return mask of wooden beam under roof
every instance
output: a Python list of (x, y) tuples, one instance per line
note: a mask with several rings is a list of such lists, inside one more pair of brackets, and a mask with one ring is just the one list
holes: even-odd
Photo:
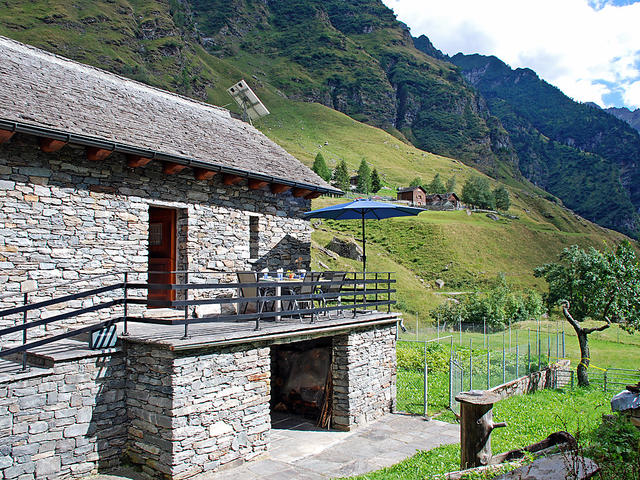
[(224, 174), (223, 179), (223, 183), (226, 185), (232, 185), (236, 184), (240, 182), (245, 178), (243, 177), (231, 174)]
[(297, 188), (293, 188), (292, 193), (294, 197), (303, 197), (313, 192), (312, 191), (312, 190), (296, 187)]
[(53, 153), (58, 151), (64, 147), (68, 143), (65, 141), (59, 140), (43, 137), (39, 137), (38, 140), (40, 148), (43, 152), (48, 153)]
[(16, 132), (5, 130), (0, 130), (0, 143), (4, 143), (8, 141), (15, 133)]
[(321, 193), (316, 191), (313, 192), (308, 194), (303, 198), (308, 199), (313, 199), (317, 198), (321, 196)]
[(126, 155), (127, 161), (127, 166), (131, 168), (143, 167), (144, 166), (151, 162), (152, 159), (150, 158), (145, 157), (137, 155), (128, 154)]
[(270, 188), (270, 189), (272, 193), (277, 194), (283, 193), (291, 189), (292, 187), (287, 185), (276, 183), (271, 183)]
[(87, 147), (86, 151), (86, 155), (89, 160), (94, 161), (100, 161), (104, 160), (112, 154), (112, 150), (103, 149), (96, 147)]
[(163, 169), (163, 173), (167, 175), (173, 175), (178, 173), (188, 167), (185, 165), (172, 162), (164, 162)]
[(214, 177), (218, 172), (201, 168), (194, 168), (194, 175), (197, 180), (208, 180)]
[(257, 190), (263, 187), (269, 183), (269, 182), (261, 180), (255, 179), (249, 179), (248, 185), (250, 189), (255, 190)]

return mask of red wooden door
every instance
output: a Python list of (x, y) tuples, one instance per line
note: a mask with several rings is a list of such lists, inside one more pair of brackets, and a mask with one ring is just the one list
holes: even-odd
[[(157, 207), (149, 207), (149, 238), (148, 275), (150, 284), (175, 284), (175, 273), (170, 273), (176, 271), (176, 210)], [(171, 301), (176, 299), (175, 290), (148, 290), (148, 300), (156, 300)]]

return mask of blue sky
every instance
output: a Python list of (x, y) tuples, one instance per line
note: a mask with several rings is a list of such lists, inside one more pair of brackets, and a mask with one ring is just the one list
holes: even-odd
[(625, 106), (631, 109), (640, 108), (640, 0), (383, 0), (412, 31), (413, 36), (427, 35), (437, 48), (450, 55), (457, 53), (495, 55), (514, 68), (525, 67), (533, 69), (545, 80), (558, 87), (577, 101), (594, 102), (601, 106)]

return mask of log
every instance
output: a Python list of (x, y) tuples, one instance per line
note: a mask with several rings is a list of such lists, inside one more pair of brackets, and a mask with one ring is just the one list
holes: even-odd
[(491, 433), (494, 428), (505, 427), (507, 423), (493, 423), (493, 404), (500, 400), (500, 396), (490, 391), (471, 391), (458, 394), (455, 398), (461, 405), (461, 459), (460, 464), (462, 470), (481, 466), (489, 464), (492, 456), (491, 449)]
[(15, 133), (14, 131), (2, 130), (0, 130), (0, 143), (4, 143), (10, 140), (11, 138)]
[(96, 147), (86, 147), (86, 153), (87, 159), (91, 161), (103, 161), (112, 154), (112, 150), (103, 149)]
[(53, 153), (58, 151), (64, 147), (68, 143), (65, 141), (59, 140), (43, 137), (38, 138), (40, 148), (43, 152), (48, 153)]
[(292, 187), (287, 185), (275, 183), (270, 184), (270, 189), (272, 193), (277, 194), (283, 193), (291, 189)]
[(130, 168), (135, 168), (142, 167), (146, 165), (151, 162), (152, 158), (143, 157), (138, 155), (126, 154), (127, 162), (127, 166)]
[(197, 180), (208, 180), (214, 177), (218, 172), (201, 168), (194, 168), (194, 175)]
[(574, 437), (566, 431), (561, 431), (553, 433), (543, 440), (520, 449), (515, 449), (492, 457), (489, 464), (496, 464), (517, 459), (524, 457), (525, 453), (538, 453), (555, 446), (562, 445), (566, 445), (566, 449), (572, 450), (577, 448), (577, 443)]

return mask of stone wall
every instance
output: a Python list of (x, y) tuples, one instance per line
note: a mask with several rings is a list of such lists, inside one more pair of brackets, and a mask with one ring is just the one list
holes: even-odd
[(489, 390), (500, 395), (501, 399), (507, 398), (516, 395), (526, 394), (545, 389), (557, 388), (561, 388), (567, 385), (570, 381), (571, 376), (567, 374), (569, 372), (570, 360), (560, 360), (539, 371), (533, 372), (512, 381), (495, 387)]
[(334, 337), (333, 348), (333, 375), (334, 391), (332, 427), (347, 430), (370, 422), (395, 409), (396, 405), (396, 324), (357, 329), (347, 334)]
[[(178, 209), (178, 267), (210, 273), (191, 276), (192, 281), (232, 279), (228, 272), (256, 268), (295, 268), (297, 259), (301, 268), (307, 268), (310, 260), (310, 225), (300, 214), (311, 206), (308, 200), (293, 197), (290, 192), (274, 195), (266, 188), (251, 191), (244, 182), (234, 186), (225, 186), (220, 174), (209, 181), (196, 181), (190, 168), (176, 175), (162, 174), (162, 162), (151, 162), (145, 168), (127, 169), (124, 155), (114, 154), (102, 162), (88, 162), (82, 148), (69, 145), (52, 155), (40, 152), (35, 138), (16, 134), (9, 143), (0, 146), (0, 289), (6, 293), (16, 293), (15, 297), (3, 299), (2, 307), (22, 303), (22, 293), (39, 290), (30, 296), (30, 300), (49, 298), (54, 292), (45, 288), (108, 273), (128, 271), (142, 272), (136, 280), (146, 281), (148, 241), (148, 210), (150, 205)], [(55, 289), (56, 296), (114, 282), (122, 276), (110, 276)], [(249, 216), (259, 216), (259, 246), (257, 258), (249, 258)], [(52, 315), (73, 307), (90, 306), (98, 299), (87, 299), (54, 307), (47, 314)], [(4, 321), (9, 324), (22, 319), (17, 317)], [(111, 296), (120, 296), (122, 292), (114, 292)], [(32, 319), (40, 314), (32, 311)]]
[(131, 344), (129, 350), (129, 391), (128, 404), (130, 420), (128, 455), (131, 461), (141, 465), (146, 472), (153, 475), (159, 473), (174, 479), (185, 478), (204, 472), (209, 472), (235, 461), (249, 460), (267, 451), (270, 427), (270, 348), (250, 344), (211, 351), (192, 352), (182, 355), (166, 350), (143, 345)]
[(126, 442), (125, 364), (123, 355), (115, 355), (77, 360), (58, 364), (50, 369), (37, 369), (31, 374), (25, 374), (17, 380), (11, 381), (5, 378), (0, 385), (0, 478), (25, 480), (35, 478), (43, 480), (62, 477), (77, 477), (96, 472), (100, 469), (118, 465)]

